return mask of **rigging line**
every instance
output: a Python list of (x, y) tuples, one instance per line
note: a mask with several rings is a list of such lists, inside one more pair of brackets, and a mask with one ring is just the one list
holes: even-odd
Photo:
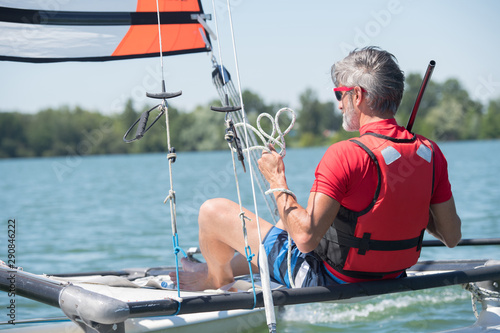
[[(252, 168), (252, 163), (249, 163), (250, 176), (254, 205), (258, 235), (260, 245), (259, 250), (259, 261), (262, 261), (263, 265), (259, 265), (261, 269), (261, 280), (264, 299), (266, 318), (269, 332), (276, 332), (276, 323), (273, 300), (270, 285), (270, 279), (268, 269), (267, 255), (265, 255), (265, 250), (262, 241), (258, 211)], [(243, 101), (240, 77), (237, 53), (234, 32), (231, 9), (230, 0), (227, 0), (228, 15), (229, 19), (235, 65), (240, 101), (241, 110), (245, 127), (245, 144), (248, 148), (248, 130), (246, 124), (246, 118)], [(248, 150), (248, 160), (251, 160), (251, 154)]]
[[(245, 247), (245, 254), (248, 264), (254, 299), (254, 309), (257, 303), (257, 298), (255, 286), (255, 282), (251, 265), (251, 261), (254, 256), (251, 251), (248, 241), (246, 225), (246, 219), (248, 219), (244, 214), (238, 178), (237, 174), (235, 158), (231, 142), (226, 138), (231, 152), (232, 161), (238, 199), (239, 208), (240, 212), (239, 215), (242, 225)], [(217, 69), (221, 72), (222, 81), (222, 85), (225, 95), (220, 101), (224, 104), (228, 104), (222, 106), (229, 106), (229, 99), (227, 98), (228, 94), (228, 88), (226, 80), (225, 70), (223, 65), (220, 38), (217, 38), (217, 44), (219, 56), (220, 68)], [(216, 35), (219, 36), (218, 24), (215, 4), (215, 0), (212, 0), (212, 4), (214, 13), (214, 18), (216, 29)], [(231, 119), (230, 112), (226, 112), (226, 122), (232, 121)], [(232, 133), (233, 135), (232, 140), (235, 140), (236, 133)], [(213, 64), (217, 67), (217, 63)], [(227, 137), (229, 133), (226, 134)]]
[(249, 245), (245, 219), (250, 219), (245, 216), (243, 209), (240, 190), (238, 178), (237, 174), (235, 157), (233, 152), (231, 150), (231, 154), (235, 179), (236, 186), (237, 190), (238, 201), (240, 210), (239, 217), (242, 224), (243, 234), (245, 246), (245, 256), (248, 263), (249, 272), (251, 281), (254, 301), (253, 308), (255, 308), (257, 303), (257, 298), (255, 285), (255, 281), (251, 264), (251, 261), (254, 256)]
[[(159, 45), (162, 86), (163, 100), (160, 106), (160, 110), (165, 113), (166, 130), (168, 154), (167, 155), (169, 171), (170, 188), (168, 196), (165, 198), (164, 203), (169, 201), (172, 232), (172, 237), (173, 249), (175, 257), (176, 271), (176, 281), (178, 298), (180, 296), (179, 267), (178, 253), (181, 251), (185, 258), (187, 256), (178, 243), (178, 237), (176, 219), (176, 198), (173, 186), (173, 182), (172, 163), (175, 163), (176, 157), (175, 148), (171, 147), (170, 132), (168, 109), (167, 96), (165, 87), (162, 45), (161, 26), (159, 3), (158, 0), (156, 0), (157, 15), (158, 23)], [(180, 303), (179, 307), (178, 311), (180, 311)]]
[[(246, 116), (243, 101), (241, 85), (239, 69), (237, 52), (236, 47), (234, 33), (231, 10), (230, 5), (230, 0), (227, 0), (228, 13), (230, 25), (231, 35), (233, 47), (233, 54), (235, 63), (236, 73), (238, 88), (240, 102), (244, 128), (245, 130), (245, 144), (248, 148), (248, 132), (247, 127)], [(261, 235), (258, 213), (258, 209), (256, 204), (255, 189), (253, 179), (252, 167), (250, 163), (249, 167), (250, 169), (250, 175), (252, 186), (252, 190), (255, 209), (255, 214), (256, 214), (259, 242), (262, 243), (262, 239)], [(248, 153), (249, 160), (251, 157), (249, 151)]]
[[(226, 86), (229, 92), (229, 96), (232, 107), (233, 106), (239, 105), (239, 97), (228, 71), (224, 69), (227, 80)], [(276, 224), (278, 220), (277, 216), (279, 215), (274, 197), (263, 195), (265, 203), (271, 214), (274, 224)], [(257, 179), (257, 184), (262, 195), (269, 187), (267, 182), (258, 168), (253, 168), (254, 177)], [(212, 80), (217, 90), (221, 102), (225, 102), (225, 94), (223, 90), (222, 75), (214, 75)], [(256, 166), (260, 157), (256, 151), (252, 151), (252, 159), (248, 162), (254, 164)], [(239, 112), (232, 112), (232, 117), (233, 115), (236, 122), (242, 122), (241, 113)], [(250, 135), (249, 139), (252, 145), (253, 146), (257, 145), (257, 139), (255, 135)], [(244, 138), (244, 130), (240, 127), (235, 127), (239, 137)]]
[(160, 60), (161, 74), (162, 82), (164, 82), (164, 77), (163, 58), (162, 45), (161, 26), (160, 15), (159, 4), (158, 0), (156, 0), (157, 14), (158, 24), (159, 42)]
[(221, 67), (221, 75), (223, 83), (223, 88), (226, 93), (227, 93), (226, 80), (226, 78), (223, 71), (223, 63), (221, 49), (221, 44), (219, 34), (218, 23), (215, 4), (215, 0), (212, 0), (212, 5), (214, 13), (214, 21), (216, 32), (216, 36), (218, 36), (217, 41), (217, 46), (219, 58), (219, 62)]
[[(221, 74), (221, 67), (214, 63), (215, 57), (212, 56), (212, 61), (217, 69), (215, 71), (215, 75), (212, 75), (212, 81), (216, 88), (221, 102), (226, 104), (230, 107), (241, 109), (236, 105), (239, 105), (239, 96), (228, 72), (224, 67)], [(275, 198), (263, 194), (270, 187), (258, 168), (254, 167), (252, 170), (255, 178), (256, 178), (259, 189), (262, 194), (267, 207), (270, 211), (273, 222), (276, 224), (279, 216)], [(256, 166), (260, 157), (256, 151), (252, 151), (252, 158), (249, 162)], [(242, 122), (241, 112), (231, 112), (231, 117), (237, 122)], [(248, 138), (253, 146), (257, 145), (257, 138), (254, 133)], [(244, 130), (240, 127), (235, 127), (237, 134), (240, 138), (244, 138)], [(227, 101), (226, 100), (227, 95), (224, 88), (229, 92), (229, 97)], [(228, 84), (223, 84), (225, 80)], [(223, 80), (222, 73), (225, 75)]]

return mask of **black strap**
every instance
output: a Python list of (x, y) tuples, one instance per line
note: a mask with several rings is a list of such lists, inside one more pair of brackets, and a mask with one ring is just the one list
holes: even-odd
[(367, 251), (371, 250), (380, 251), (396, 251), (409, 249), (413, 248), (417, 248), (417, 251), (420, 251), (425, 230), (424, 228), (419, 236), (411, 239), (401, 240), (375, 240), (370, 238), (372, 234), (368, 233), (365, 233), (362, 238), (357, 237), (346, 234), (338, 231), (338, 239), (339, 245), (358, 249), (358, 254), (365, 255)]
[(359, 141), (354, 139), (349, 140), (362, 148), (369, 156), (374, 163), (376, 167), (378, 180), (376, 189), (373, 200), (372, 201), (369, 205), (368, 207), (358, 213), (357, 214), (358, 217), (363, 215), (367, 213), (372, 209), (376, 202), (379, 196), (381, 189), (382, 178), (381, 169), (377, 158), (373, 152), (365, 145)]
[(395, 143), (414, 143), (417, 138), (416, 134), (413, 134), (413, 137), (409, 139), (399, 139), (384, 135), (378, 133), (368, 132), (360, 136), (370, 135), (381, 139), (383, 139), (388, 140)]

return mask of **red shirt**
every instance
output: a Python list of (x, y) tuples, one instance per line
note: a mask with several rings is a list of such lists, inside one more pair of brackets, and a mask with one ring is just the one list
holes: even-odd
[[(369, 205), (373, 198), (378, 180), (376, 168), (366, 152), (350, 141), (341, 141), (329, 147), (316, 169), (314, 182), (311, 191), (325, 194), (331, 197), (347, 208), (354, 211), (361, 211)], [(447, 162), (437, 144), (431, 141), (433, 146), (434, 154), (434, 189), (430, 204), (442, 203), (449, 200), (452, 196), (451, 187), (448, 177)], [(360, 128), (360, 135), (369, 132), (377, 133), (399, 139), (408, 139), (414, 136), (403, 127), (396, 124), (396, 120), (393, 118), (366, 124)]]
[[(315, 174), (316, 178), (310, 192), (317, 192), (325, 194), (331, 197), (347, 208), (354, 211), (362, 211), (370, 204), (374, 196), (378, 179), (376, 168), (368, 154), (356, 144), (348, 141), (343, 141), (330, 146), (317, 167)], [(447, 162), (438, 145), (431, 141), (434, 152), (434, 189), (430, 204), (442, 203), (450, 199), (452, 195), (447, 169)], [(403, 127), (397, 125), (394, 118), (366, 124), (360, 128), (360, 135), (369, 132), (377, 133), (399, 139), (409, 139), (414, 136)], [(325, 263), (325, 267), (335, 276), (346, 282), (359, 282), (364, 280), (346, 276), (336, 271)], [(384, 279), (394, 278), (402, 273), (398, 272), (384, 277)]]

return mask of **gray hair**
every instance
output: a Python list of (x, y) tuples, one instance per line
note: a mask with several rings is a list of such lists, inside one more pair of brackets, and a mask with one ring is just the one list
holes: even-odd
[(331, 71), (332, 79), (336, 87), (340, 85), (351, 87), (358, 86), (363, 88), (367, 91), (368, 105), (374, 112), (382, 113), (386, 111), (390, 111), (395, 115), (402, 99), (404, 88), (404, 72), (399, 68), (396, 58), (392, 54), (377, 47), (370, 46), (352, 51), (348, 56), (333, 65)]

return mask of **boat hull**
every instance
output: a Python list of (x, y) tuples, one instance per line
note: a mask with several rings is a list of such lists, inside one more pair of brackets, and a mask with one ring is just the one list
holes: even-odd
[[(142, 333), (146, 332), (165, 333), (181, 333), (236, 332), (249, 332), (261, 328), (265, 328), (265, 314), (263, 309), (257, 309), (253, 310), (235, 310), (184, 315), (146, 318), (136, 318), (125, 320), (125, 332), (130, 333)], [(60, 323), (49, 323), (12, 329), (8, 332), (17, 333), (80, 333), (84, 332), (78, 325), (68, 320)]]

